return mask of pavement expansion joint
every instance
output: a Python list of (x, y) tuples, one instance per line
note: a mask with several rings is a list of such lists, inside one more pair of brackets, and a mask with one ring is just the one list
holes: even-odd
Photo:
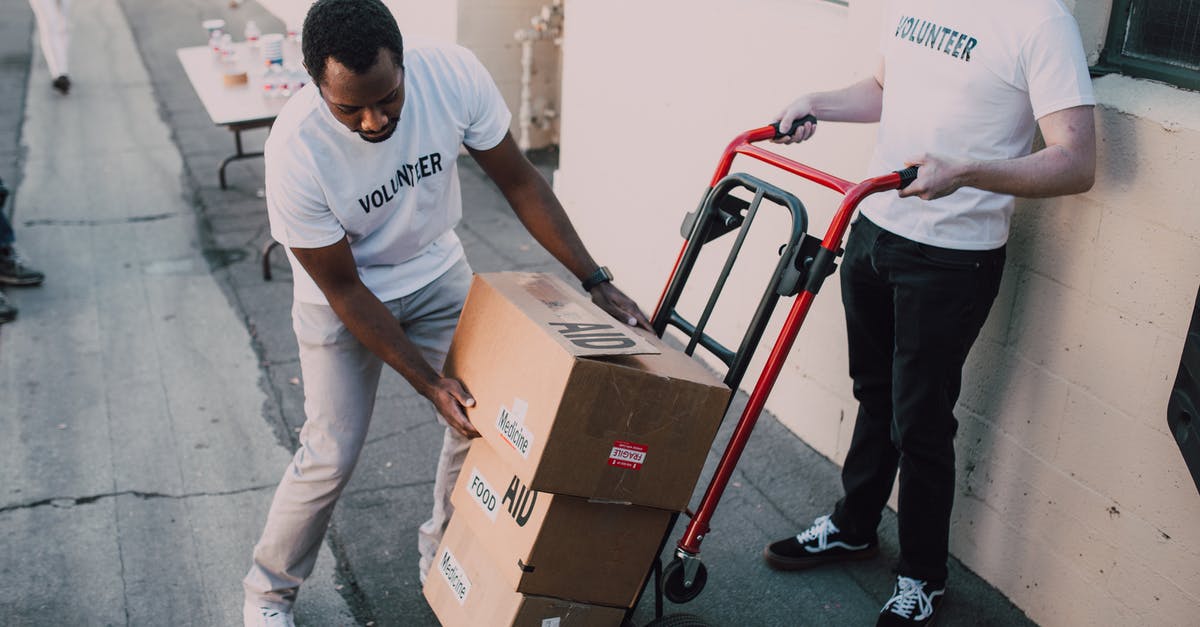
[(0, 507), (0, 515), (12, 511), (32, 509), (47, 506), (59, 508), (67, 508), (82, 505), (88, 505), (107, 498), (115, 498), (121, 496), (133, 496), (144, 500), (159, 499), (168, 499), (179, 500), (202, 497), (210, 497), (229, 496), (258, 491), (273, 490), (277, 484), (271, 484), (224, 491), (187, 493), (179, 495), (131, 490), (112, 492), (80, 497), (52, 497), (21, 504), (17, 504)]
[(28, 220), (23, 222), (25, 227), (40, 226), (79, 226), (90, 227), (152, 222), (189, 215), (181, 212), (169, 212), (165, 213), (105, 219), (59, 219), (49, 218)]

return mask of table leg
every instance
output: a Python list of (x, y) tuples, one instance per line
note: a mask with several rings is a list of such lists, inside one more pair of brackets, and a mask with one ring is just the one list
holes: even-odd
[(263, 280), (268, 281), (272, 280), (272, 274), (270, 266), (270, 254), (274, 248), (281, 247), (281, 243), (271, 238), (263, 247), (261, 255), (261, 267)]
[(258, 152), (248, 153), (244, 152), (241, 136), (242, 128), (230, 128), (235, 136), (236, 153), (224, 159), (219, 166), (219, 178), (221, 190), (227, 189), (225, 170), (226, 166), (233, 161), (264, 156), (262, 152)]

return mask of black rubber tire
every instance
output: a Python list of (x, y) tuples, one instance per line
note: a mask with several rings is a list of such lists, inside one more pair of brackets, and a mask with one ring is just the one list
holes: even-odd
[(647, 624), (645, 627), (711, 627), (711, 625), (703, 619), (697, 616), (690, 614), (670, 614), (654, 620)]
[(683, 564), (680, 559), (674, 558), (666, 567), (663, 572), (663, 591), (666, 598), (677, 604), (687, 603), (696, 598), (704, 588), (707, 580), (707, 572), (704, 563), (700, 561), (695, 580), (691, 587), (684, 587), (684, 577)]

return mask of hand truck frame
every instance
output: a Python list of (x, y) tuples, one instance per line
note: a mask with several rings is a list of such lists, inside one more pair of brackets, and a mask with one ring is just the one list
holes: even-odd
[[(791, 135), (805, 122), (817, 123), (812, 115), (796, 120), (787, 133), (782, 133), (777, 123), (743, 132), (728, 144), (697, 210), (686, 215), (680, 231), (685, 240), (651, 319), (654, 332), (661, 337), (670, 325), (687, 336), (686, 353), (691, 356), (700, 345), (729, 368), (723, 381), (736, 392), (780, 297), (797, 296), (696, 512), (689, 511), (690, 520), (676, 547), (670, 563), (663, 567), (661, 556), (678, 520), (678, 513), (672, 518), (653, 564), (656, 622), (663, 618), (662, 596), (678, 604), (693, 600), (704, 588), (708, 575), (699, 554), (713, 515), (817, 293), (826, 278), (833, 273), (850, 220), (863, 199), (872, 194), (904, 188), (918, 176), (916, 166), (853, 183), (754, 145), (759, 142)], [(729, 349), (704, 332), (763, 199), (788, 209), (792, 222), (789, 239), (780, 250), (780, 259), (736, 352)], [(822, 240), (808, 234), (808, 212), (797, 196), (747, 173), (729, 173), (736, 155), (745, 155), (843, 194), (843, 198)], [(699, 319), (694, 324), (677, 313), (676, 307), (703, 246), (735, 230), (737, 234)], [(730, 194), (739, 188), (754, 195), (751, 202)], [(635, 609), (628, 610), (626, 623)]]

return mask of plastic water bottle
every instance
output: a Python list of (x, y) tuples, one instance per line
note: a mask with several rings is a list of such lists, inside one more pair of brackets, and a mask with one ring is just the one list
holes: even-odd
[(294, 65), (292, 69), (292, 93), (296, 93), (306, 85), (310, 80), (309, 76), (302, 66)]
[(293, 94), (288, 89), (288, 74), (283, 71), (283, 64), (277, 64), (273, 62), (266, 69), (266, 79), (264, 84), (269, 86), (268, 90), (269, 92), (268, 97), (273, 98), (285, 98)]
[(246, 42), (252, 49), (256, 49), (259, 45), (259, 40), (261, 36), (261, 31), (254, 20), (247, 20), (244, 30), (244, 38)]
[(219, 30), (224, 30), (225, 26), (225, 20), (217, 18), (215, 19), (207, 19), (202, 22), (202, 26), (208, 33), (211, 40), (213, 32)]
[(294, 86), (292, 82), (293, 78), (290, 69), (282, 68), (279, 74), (279, 87), (277, 90), (277, 98), (286, 99), (292, 95)]
[(221, 19), (210, 19), (202, 21), (202, 26), (208, 33), (208, 46), (212, 54), (214, 61), (220, 62), (220, 47), (221, 37), (224, 33), (225, 21)]
[(233, 43), (232, 36), (227, 33), (222, 33), (218, 43), (218, 51), (220, 60), (224, 63), (229, 62), (232, 60), (235, 54), (235, 49)]
[(290, 64), (299, 62), (301, 54), (300, 42), (301, 32), (300, 27), (294, 23), (288, 23), (286, 27), (286, 34), (284, 39), (282, 51), (284, 56), (285, 63)]
[(261, 52), (263, 61), (266, 65), (261, 81), (264, 97), (271, 99), (282, 97), (287, 81), (283, 67), (283, 52), (282, 48), (283, 36), (277, 33), (273, 33), (261, 36)]
[(275, 99), (284, 97), (284, 91), (287, 85), (287, 80), (283, 71), (281, 63), (271, 62), (267, 66), (262, 79), (263, 94), (266, 99)]
[(224, 34), (220, 29), (218, 29), (211, 32), (208, 45), (214, 61), (220, 62), (221, 56), (222, 38)]

